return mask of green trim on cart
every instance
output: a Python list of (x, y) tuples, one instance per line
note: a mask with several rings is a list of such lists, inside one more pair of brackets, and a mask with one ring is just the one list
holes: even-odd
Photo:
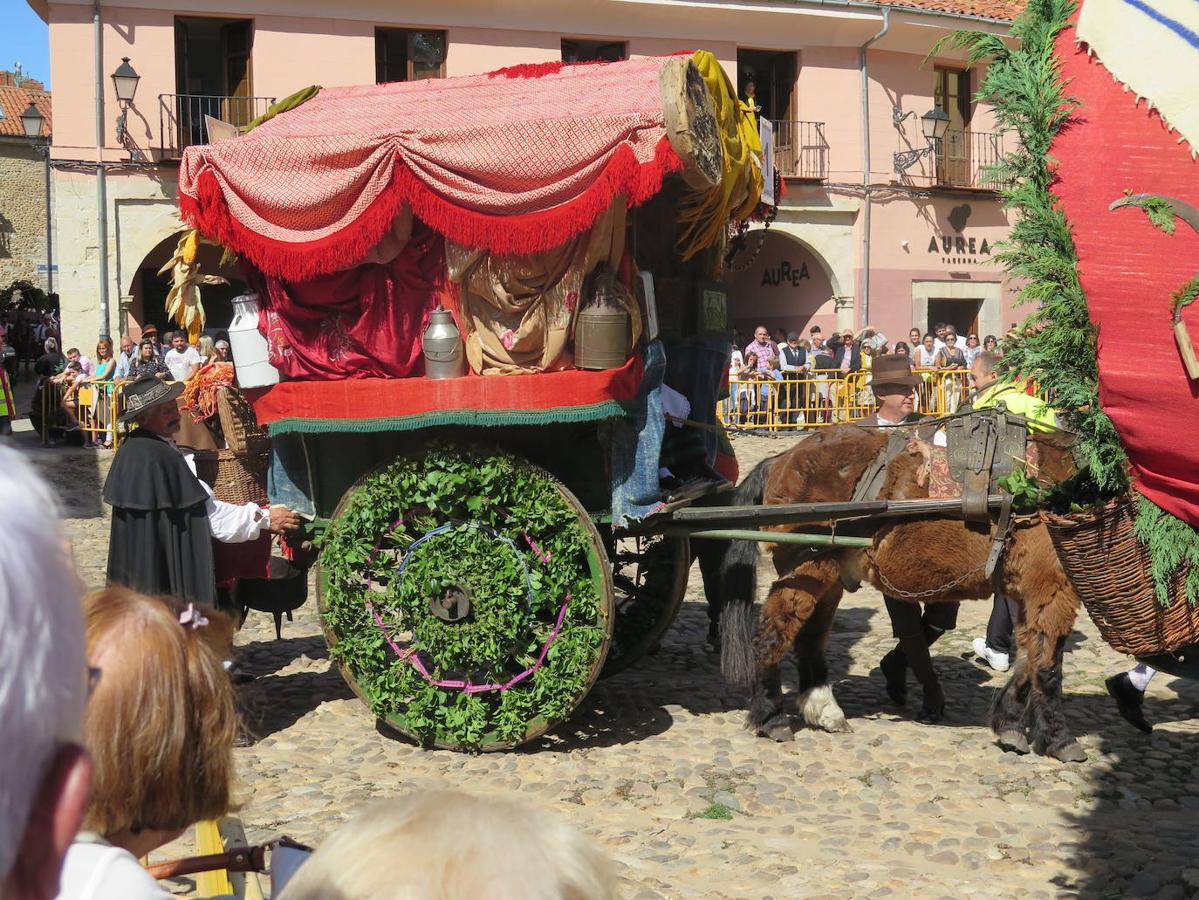
[(631, 412), (632, 402), (609, 400), (590, 405), (563, 407), (534, 411), (517, 409), (485, 410), (443, 410), (406, 416), (371, 419), (313, 419), (289, 417), (269, 423), (268, 430), (272, 436), (294, 433), (316, 434), (331, 433), (372, 433), (416, 430), (439, 426), (480, 426), (491, 427), (517, 425), (541, 425), (585, 422), (624, 417)]

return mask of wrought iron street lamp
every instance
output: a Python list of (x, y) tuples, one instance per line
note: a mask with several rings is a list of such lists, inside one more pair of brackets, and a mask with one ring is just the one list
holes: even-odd
[(131, 67), (129, 57), (123, 57), (121, 64), (111, 75), (117, 98), (123, 108), (127, 108), (133, 102), (140, 79), (140, 75)]
[(129, 146), (130, 142), (127, 127), (127, 116), (134, 99), (140, 78), (139, 74), (133, 68), (128, 57), (123, 57), (121, 63), (111, 76), (117, 98), (121, 111), (116, 123), (116, 140), (123, 146), (128, 146), (132, 160), (142, 161), (142, 154), (136, 146)]
[(28, 108), (20, 115), (22, 126), (25, 136), (32, 138), (36, 138), (41, 137), (41, 133), (44, 120), (44, 117), (37, 108), (34, 102), (30, 101)]
[[(934, 108), (920, 117), (922, 132), (927, 142), (927, 146), (893, 154), (893, 169), (897, 175), (901, 175), (923, 157), (932, 153), (947, 132), (950, 122), (949, 116), (942, 109)], [(896, 106), (893, 110), (893, 122), (897, 127), (907, 118), (915, 115), (914, 111), (904, 113)]]

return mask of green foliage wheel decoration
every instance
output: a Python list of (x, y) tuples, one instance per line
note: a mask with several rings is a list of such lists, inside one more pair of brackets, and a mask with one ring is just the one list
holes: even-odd
[(508, 454), (436, 444), (418, 453), (401, 456), (363, 477), (341, 499), (323, 543), (319, 564), (318, 601), (329, 650), (350, 687), (386, 725), (426, 746), (471, 751), (507, 749), (536, 738), (568, 717), (594, 684), (607, 656), (614, 617), (612, 575), (601, 537), (576, 498), (547, 472)]
[(678, 614), (685, 596), (691, 559), (688, 539), (684, 536), (648, 535), (632, 536), (614, 535), (607, 529), (604, 534), (609, 558), (612, 562), (616, 615), (611, 648), (601, 676), (605, 678), (620, 672), (654, 650)]

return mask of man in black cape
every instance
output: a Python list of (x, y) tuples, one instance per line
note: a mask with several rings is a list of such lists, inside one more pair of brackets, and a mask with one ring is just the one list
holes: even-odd
[(127, 409), (119, 421), (137, 423), (139, 427), (128, 435), (115, 458), (104, 487), (103, 499), (113, 507), (108, 564), (108, 581), (150, 594), (169, 594), (184, 600), (214, 604), (216, 600), (212, 539), (238, 543), (255, 539), (264, 531), (275, 533), (300, 527), (299, 517), (292, 511), (276, 507), (268, 514), (253, 504), (238, 506), (215, 500), (171, 439), (180, 427), (180, 413), (176, 402), (184, 385), (145, 376), (125, 389)]

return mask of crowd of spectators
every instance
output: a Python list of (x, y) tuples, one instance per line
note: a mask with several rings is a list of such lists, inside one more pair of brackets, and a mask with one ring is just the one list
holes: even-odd
[(729, 366), (730, 391), (725, 413), (725, 424), (755, 428), (785, 426), (792, 427), (852, 420), (868, 414), (873, 407), (868, 388), (871, 363), (877, 356), (893, 353), (909, 357), (924, 382), (916, 401), (925, 411), (954, 412), (971, 387), (970, 370), (975, 358), (984, 348), (1001, 355), (996, 337), (969, 332), (963, 340), (953, 325), (938, 323), (929, 333), (912, 327), (908, 340), (890, 344), (885, 335), (870, 326), (859, 331), (834, 331), (826, 338), (820, 325), (811, 325), (806, 336), (779, 328), (772, 335), (764, 325), (756, 326), (752, 342), (735, 330)]
[[(120, 338), (119, 351), (115, 352), (111, 338), (100, 338), (90, 358), (74, 347), (61, 354), (58, 337), (52, 335), (43, 340), (40, 355), (34, 363), (34, 371), (39, 380), (39, 393), (35, 395), (34, 407), (40, 420), (41, 390), (50, 389), (52, 421), (48, 424), (55, 439), (81, 431), (84, 447), (109, 448), (113, 447), (112, 399), (118, 386), (148, 376), (179, 382), (189, 381), (209, 362), (232, 362), (227, 339), (201, 335), (195, 344), (189, 343), (187, 332), (167, 333), (165, 343), (161, 341), (156, 326), (149, 324), (142, 328), (140, 340), (136, 344), (128, 334)], [(0, 422), (0, 434), (5, 431)]]

